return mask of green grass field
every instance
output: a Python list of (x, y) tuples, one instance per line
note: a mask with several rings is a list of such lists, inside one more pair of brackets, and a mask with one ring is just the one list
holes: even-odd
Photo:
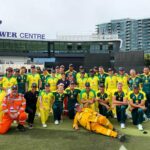
[(127, 128), (122, 130), (121, 131), (119, 125), (114, 118), (111, 120), (115, 127), (125, 134), (127, 139), (126, 142), (122, 143), (120, 142), (116, 139), (98, 134), (92, 133), (81, 128), (80, 129), (79, 131), (74, 131), (72, 128), (72, 120), (65, 118), (63, 123), (59, 125), (54, 125), (52, 121), (52, 118), (49, 119), (48, 128), (45, 128), (41, 127), (40, 121), (37, 117), (35, 120), (35, 125), (33, 129), (29, 130), (28, 128), (26, 132), (22, 132), (16, 131), (15, 125), (14, 123), (8, 133), (4, 135), (0, 135), (0, 150), (36, 150), (90, 150), (97, 150), (101, 149), (106, 150), (124, 150), (122, 147), (122, 149), (119, 147), (123, 146), (128, 150), (150, 150), (150, 122), (143, 123), (144, 127), (144, 129), (148, 132), (147, 134), (143, 134), (143, 132), (136, 130), (138, 129), (134, 126), (133, 126), (131, 121), (130, 119), (127, 123)]

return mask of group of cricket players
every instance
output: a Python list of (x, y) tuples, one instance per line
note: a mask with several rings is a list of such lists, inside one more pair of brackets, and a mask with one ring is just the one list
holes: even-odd
[[(96, 67), (96, 66), (88, 71), (87, 72), (83, 66), (79, 66), (78, 73), (74, 68), (73, 64), (70, 64), (66, 69), (64, 65), (58, 66), (52, 69), (46, 68), (42, 70), (39, 66), (32, 65), (29, 73), (25, 67), (23, 67), (14, 69), (10, 67), (6, 69), (6, 73), (0, 80), (1, 89), (0, 92), (0, 129), (5, 118), (9, 118), (5, 116), (7, 110), (11, 113), (12, 121), (19, 116), (17, 115), (12, 115), (14, 111), (14, 107), (19, 109), (18, 99), (13, 106), (11, 105), (14, 98), (10, 95), (16, 92), (25, 100), (21, 102), (26, 106), (21, 108), (28, 116), (23, 115), (30, 129), (33, 128), (35, 115), (39, 115), (43, 128), (47, 127), (48, 117), (53, 114), (54, 120), (54, 124), (59, 125), (63, 119), (63, 114), (68, 115), (69, 119), (74, 119), (73, 128), (78, 129), (77, 121), (82, 126), (90, 130), (95, 131), (99, 128), (101, 129), (96, 133), (101, 133), (105, 135), (116, 137), (117, 135), (113, 129), (108, 119), (109, 118), (117, 118), (117, 120), (120, 124), (121, 129), (126, 128), (126, 119), (131, 117), (133, 124), (137, 126), (138, 130), (143, 130), (142, 122), (150, 119), (150, 74), (149, 67), (143, 67), (143, 74), (138, 74), (135, 69), (131, 69), (128, 75), (125, 71), (125, 68), (119, 67), (117, 73), (113, 68), (109, 68), (106, 72), (102, 66)], [(94, 120), (91, 116), (95, 116), (96, 123), (101, 124), (101, 126), (93, 124)], [(109, 126), (109, 130), (105, 130), (103, 126)], [(87, 124), (86, 120), (90, 120), (91, 124)], [(17, 128), (22, 129), (23, 124)], [(89, 116), (87, 117), (83, 117), (83, 122), (81, 121), (83, 116)], [(101, 119), (97, 118), (101, 115)]]

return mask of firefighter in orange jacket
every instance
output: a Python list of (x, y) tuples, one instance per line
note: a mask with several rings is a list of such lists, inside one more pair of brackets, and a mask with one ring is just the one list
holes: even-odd
[(13, 86), (12, 87), (12, 92), (4, 98), (3, 102), (2, 103), (2, 109), (4, 113), (2, 118), (2, 122), (0, 124), (0, 134), (4, 134), (8, 131), (10, 127), (12, 122), (15, 120), (19, 123), (18, 124), (17, 129), (20, 131), (25, 131), (25, 129), (24, 125), (27, 118), (27, 116), (25, 112), (26, 102), (22, 94), (18, 94), (17, 90), (18, 90), (17, 86), (15, 85)]
[(79, 104), (77, 102), (75, 105), (77, 113), (76, 113), (73, 124), (73, 128), (77, 130), (79, 129), (78, 124), (79, 124), (88, 130), (92, 131), (93, 132), (102, 134), (108, 136), (112, 137), (117, 138), (121, 141), (123, 142), (125, 140), (125, 136), (120, 134), (119, 133), (115, 131), (113, 126), (106, 117), (101, 115), (89, 108), (81, 108)]

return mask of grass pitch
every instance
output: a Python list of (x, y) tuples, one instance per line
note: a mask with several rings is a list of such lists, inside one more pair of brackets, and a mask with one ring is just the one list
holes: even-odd
[(126, 134), (127, 139), (126, 142), (122, 143), (120, 142), (116, 139), (87, 131), (81, 127), (79, 131), (72, 130), (72, 121), (67, 118), (64, 119), (64, 122), (59, 125), (54, 125), (51, 117), (49, 120), (48, 127), (44, 129), (41, 125), (39, 118), (35, 118), (35, 125), (33, 129), (29, 130), (28, 128), (26, 132), (20, 132), (16, 131), (16, 126), (14, 123), (8, 133), (4, 135), (0, 135), (0, 150), (55, 150), (97, 150), (101, 149), (106, 150), (126, 150), (124, 149), (131, 150), (150, 150), (150, 122), (143, 123), (144, 129), (149, 133), (145, 134), (144, 135), (142, 131), (138, 131), (136, 127), (132, 125), (132, 124), (131, 120), (128, 120), (126, 129), (121, 130), (119, 125), (115, 119), (111, 119), (111, 121), (117, 129)]

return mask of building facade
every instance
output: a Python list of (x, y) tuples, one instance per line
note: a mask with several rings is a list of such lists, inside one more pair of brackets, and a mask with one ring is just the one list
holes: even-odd
[(128, 19), (112, 20), (110, 21), (112, 22), (101, 24), (96, 25), (97, 27), (97, 34), (103, 34), (101, 35), (110, 34), (118, 34), (118, 36), (122, 41), (122, 46), (120, 50), (125, 51), (142, 51), (142, 50), (147, 53), (150, 53), (150, 18), (146, 19), (137, 19), (139, 20), (132, 19), (126, 18)]

